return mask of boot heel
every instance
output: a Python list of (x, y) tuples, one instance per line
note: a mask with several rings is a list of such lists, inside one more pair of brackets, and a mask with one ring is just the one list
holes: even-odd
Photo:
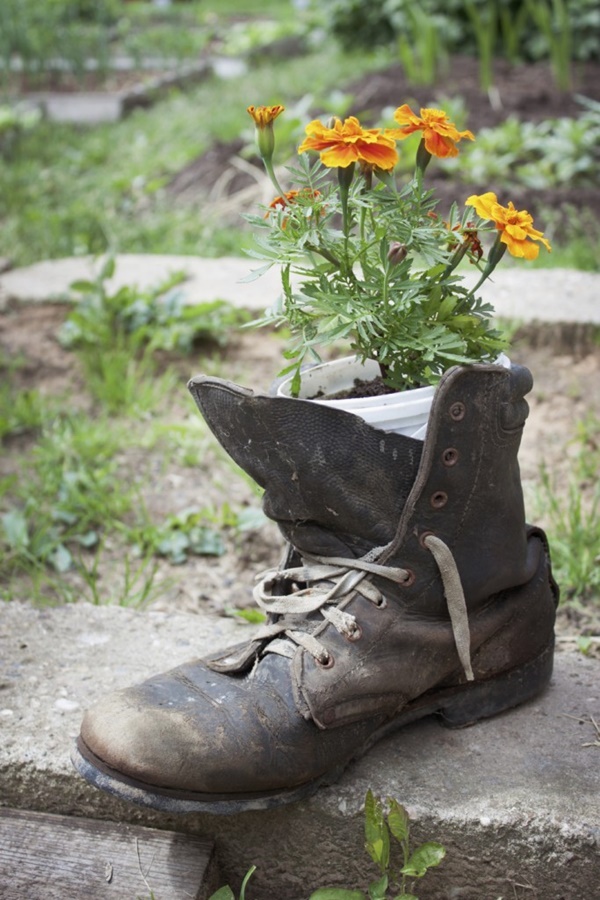
[(462, 693), (448, 699), (438, 710), (443, 725), (452, 728), (466, 727), (483, 718), (487, 718), (516, 706), (538, 695), (547, 685), (552, 675), (554, 650), (554, 640), (543, 653), (532, 661), (499, 676), (470, 686)]

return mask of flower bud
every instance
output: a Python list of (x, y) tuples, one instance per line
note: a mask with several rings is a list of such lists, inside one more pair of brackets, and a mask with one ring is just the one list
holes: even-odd
[(406, 245), (399, 242), (395, 241), (391, 243), (387, 256), (388, 261), (393, 265), (399, 265), (406, 258), (408, 251)]
[(256, 107), (252, 105), (246, 109), (255, 122), (257, 143), (260, 155), (266, 162), (270, 162), (272, 158), (275, 144), (273, 122), (284, 109), (281, 105), (267, 107), (263, 106)]

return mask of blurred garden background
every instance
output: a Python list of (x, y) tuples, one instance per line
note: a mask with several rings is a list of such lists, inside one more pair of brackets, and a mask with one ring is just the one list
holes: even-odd
[[(251, 617), (248, 569), (274, 563), (274, 534), (262, 516), (256, 492), (221, 454), (190, 404), (184, 381), (201, 369), (260, 386), (281, 367), (281, 335), (236, 330), (241, 314), (222, 302), (184, 307), (177, 295), (178, 276), (150, 291), (108, 289), (114, 255), (128, 253), (189, 255), (201, 257), (242, 256), (254, 239), (242, 216), (273, 197), (254, 146), (254, 127), (246, 106), (283, 103), (287, 111), (277, 119), (276, 164), (282, 176), (311, 118), (355, 114), (365, 124), (393, 126), (393, 111), (400, 105), (441, 107), (477, 140), (462, 143), (457, 159), (432, 162), (426, 176), (446, 205), (489, 190), (531, 212), (554, 248), (533, 264), (598, 272), (600, 265), (600, 10), (597, 0), (265, 0), (154, 0), (3, 0), (0, 4), (0, 257), (14, 267), (60, 257), (107, 255), (99, 281), (79, 284), (79, 309), (57, 304), (5, 310), (0, 316), (0, 597), (46, 603), (79, 600), (140, 605), (151, 601), (192, 612), (201, 604)], [(543, 426), (531, 426), (540, 444), (525, 466), (530, 516), (548, 527), (564, 601), (565, 628), (586, 654), (598, 646), (598, 591), (600, 587), (600, 411), (597, 400), (600, 371), (597, 346), (582, 359), (565, 352), (559, 361), (537, 354), (535, 399)], [(132, 90), (155, 78), (200, 66), (202, 75), (161, 92), (116, 121), (91, 124), (52, 121), (45, 113), (44, 98)], [(409, 139), (401, 144), (400, 176), (411, 175), (416, 144)], [(540, 412), (551, 390), (561, 391), (560, 412)]]
[[(543, 253), (540, 264), (595, 269), (599, 266), (600, 94), (600, 10), (595, 0), (352, 0), (219, 0), (128, 2), (124, 0), (4, 0), (0, 6), (0, 69), (3, 101), (0, 111), (0, 188), (1, 254), (19, 265), (41, 259), (106, 251), (219, 255), (240, 253), (249, 240), (238, 211), (255, 199), (250, 187), (262, 173), (253, 148), (253, 125), (245, 111), (246, 105), (284, 103), (287, 113), (278, 123), (278, 163), (285, 164), (308, 121), (317, 115), (359, 115), (360, 121), (393, 125), (391, 114), (400, 103), (444, 107), (459, 126), (476, 132), (477, 142), (462, 149), (458, 159), (432, 172), (441, 188), (445, 180), (458, 200), (479, 189), (496, 191), (502, 203), (514, 197), (540, 219), (555, 249), (552, 258)], [(210, 66), (202, 83), (174, 91), (151, 107), (136, 110), (121, 122), (91, 128), (51, 123), (40, 116), (33, 98), (47, 90), (69, 92), (116, 89), (148, 74), (149, 68), (168, 71), (203, 60)], [(412, 147), (405, 147), (406, 169), (412, 168)]]

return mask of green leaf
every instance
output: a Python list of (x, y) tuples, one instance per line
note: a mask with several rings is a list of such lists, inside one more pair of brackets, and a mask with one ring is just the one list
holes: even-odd
[(24, 515), (20, 510), (14, 509), (2, 516), (2, 523), (6, 540), (10, 547), (15, 550), (27, 548), (29, 541), (27, 521)]
[(190, 550), (197, 555), (205, 555), (220, 556), (225, 552), (225, 548), (222, 537), (217, 531), (204, 527), (196, 527), (190, 530), (189, 539), (190, 537)]
[(297, 368), (295, 373), (292, 379), (290, 387), (291, 397), (297, 397), (299, 393), (301, 385), (301, 379), (300, 370)]
[(420, 877), (424, 876), (427, 870), (438, 865), (446, 855), (446, 850), (442, 845), (436, 842), (427, 842), (418, 847), (412, 854), (407, 863), (401, 870), (401, 873), (410, 877)]
[(332, 887), (334, 888), (321, 888), (311, 894), (309, 900), (366, 900), (366, 896), (363, 892), (355, 890), (349, 890)]
[(266, 622), (267, 618), (266, 614), (260, 610), (252, 608), (247, 609), (236, 609), (232, 610), (232, 615), (240, 618), (251, 624), (262, 624)]
[(270, 262), (262, 266), (257, 269), (252, 270), (249, 274), (239, 279), (239, 283), (250, 283), (257, 280), (268, 271), (272, 268), (273, 264), (274, 263)]
[(70, 552), (63, 544), (59, 544), (50, 554), (48, 557), (49, 564), (59, 573), (64, 573), (70, 569), (72, 564), (72, 557)]
[(210, 896), (209, 900), (235, 900), (235, 896), (233, 892), (230, 887), (226, 885)]
[(403, 893), (401, 894), (396, 896), (393, 900), (419, 900), (419, 898), (412, 894)]
[(388, 886), (388, 877), (385, 873), (378, 881), (372, 882), (369, 886), (368, 892), (370, 900), (385, 900)]
[(100, 272), (98, 278), (99, 281), (103, 281), (110, 278), (114, 275), (116, 263), (114, 255), (109, 254), (106, 258), (103, 264)]
[(96, 286), (92, 281), (80, 279), (74, 281), (69, 285), (70, 289), (74, 291), (83, 292), (87, 293), (95, 290)]
[(176, 563), (185, 562), (186, 556), (186, 552), (189, 548), (189, 539), (187, 535), (180, 531), (175, 530), (168, 533), (156, 546), (156, 552), (160, 555), (169, 557), (171, 561)]
[(405, 808), (395, 800), (391, 800), (390, 804), (391, 806), (387, 821), (392, 835), (400, 842), (404, 841), (408, 839), (410, 827), (408, 814)]
[(385, 823), (381, 802), (375, 799), (370, 789), (365, 798), (365, 825), (366, 849), (372, 859), (380, 868), (382, 872), (387, 868), (389, 861), (390, 840), (389, 831)]
[(242, 531), (258, 529), (264, 526), (268, 520), (264, 512), (260, 507), (249, 506), (243, 508), (236, 516), (235, 526), (238, 530)]
[(89, 548), (96, 546), (99, 541), (99, 535), (94, 529), (81, 534), (75, 535), (69, 539), (84, 547)]

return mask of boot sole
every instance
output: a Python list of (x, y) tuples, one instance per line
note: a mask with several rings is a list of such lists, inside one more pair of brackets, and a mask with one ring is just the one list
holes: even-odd
[(419, 719), (436, 714), (446, 727), (455, 728), (465, 727), (515, 707), (537, 696), (549, 683), (553, 668), (554, 640), (541, 655), (518, 668), (481, 682), (472, 682), (426, 695), (413, 702), (397, 717), (375, 731), (350, 759), (319, 777), (298, 787), (254, 794), (218, 795), (158, 788), (126, 777), (107, 766), (78, 738), (71, 755), (72, 763), (83, 778), (98, 788), (130, 803), (169, 813), (187, 813), (234, 814), (245, 811), (266, 810), (304, 799), (312, 795), (322, 786), (333, 784), (350, 764), (360, 757), (382, 738)]

